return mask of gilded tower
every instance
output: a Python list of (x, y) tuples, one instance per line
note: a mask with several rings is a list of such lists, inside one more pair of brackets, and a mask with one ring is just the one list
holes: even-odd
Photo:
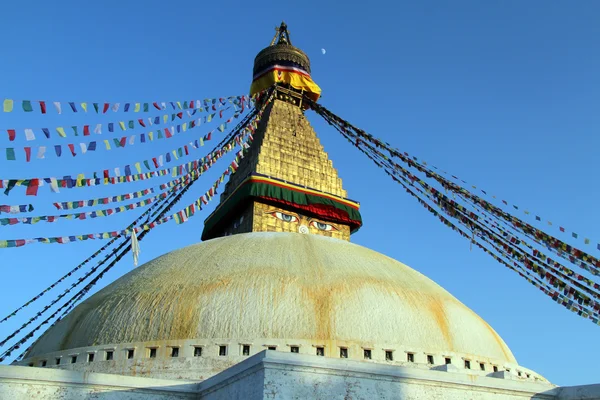
[(263, 115), (254, 135), (253, 145), (225, 186), (218, 208), (206, 219), (202, 240), (234, 234), (252, 232), (291, 232), (322, 235), (346, 240), (362, 225), (358, 203), (349, 199), (336, 170), (304, 114), (307, 108), (303, 98), (318, 100), (321, 90), (310, 78), (310, 60), (306, 54), (292, 45), (286, 25), (282, 22), (269, 46), (259, 52), (255, 59), (251, 93), (257, 100), (257, 108), (267, 103)]

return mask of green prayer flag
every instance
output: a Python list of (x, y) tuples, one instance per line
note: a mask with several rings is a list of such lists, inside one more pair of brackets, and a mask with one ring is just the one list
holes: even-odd
[(22, 105), (24, 111), (27, 112), (32, 112), (33, 110), (32, 106), (31, 101), (27, 100), (23, 100)]
[(144, 160), (143, 162), (145, 167), (149, 170), (151, 169), (149, 165), (149, 164), (148, 160)]
[(80, 136), (78, 135), (77, 126), (72, 126), (73, 132), (74, 130), (74, 135), (76, 136)]
[(6, 159), (9, 160), (16, 160), (15, 155), (15, 153), (14, 148), (6, 148)]
[(148, 103), (144, 103), (143, 107), (143, 111), (146, 112), (150, 111), (149, 110), (149, 105)]
[(178, 153), (179, 157), (183, 157), (183, 150), (180, 146), (180, 148), (178, 148)]
[(134, 127), (134, 121), (132, 120), (130, 120), (128, 124), (128, 125), (130, 129), (134, 129), (135, 125)]
[(99, 108), (98, 103), (93, 103), (93, 106), (97, 114), (99, 112)]
[(157, 131), (158, 135), (158, 139), (163, 139), (162, 130), (159, 130)]

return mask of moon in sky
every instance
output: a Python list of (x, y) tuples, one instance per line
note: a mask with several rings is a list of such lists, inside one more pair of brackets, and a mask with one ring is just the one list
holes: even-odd
[(326, 50), (323, 48), (322, 47), (321, 51), (324, 56), (326, 54)]

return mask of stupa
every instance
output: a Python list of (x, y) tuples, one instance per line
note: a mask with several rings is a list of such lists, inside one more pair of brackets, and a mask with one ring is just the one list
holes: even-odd
[(258, 96), (257, 108), (266, 100), (264, 90), (273, 90), (274, 99), (266, 106), (252, 147), (226, 185), (217, 208), (206, 220), (201, 243), (163, 255), (136, 269), (94, 294), (38, 339), (18, 365), (95, 375), (98, 386), (112, 380), (106, 374), (130, 377), (132, 387), (179, 387), (200, 394), (200, 398), (342, 398), (351, 386), (354, 394), (345, 398), (375, 398), (396, 393), (395, 398), (469, 398), (522, 398), (545, 392), (549, 398), (559, 398), (554, 386), (538, 373), (519, 365), (508, 346), (489, 324), (436, 283), (406, 265), (374, 251), (350, 242), (350, 235), (362, 226), (358, 202), (347, 197), (342, 181), (305, 115), (304, 95), (316, 101), (322, 90), (311, 80), (309, 56), (293, 45), (287, 27), (282, 23), (270, 45), (257, 54), (251, 93)]

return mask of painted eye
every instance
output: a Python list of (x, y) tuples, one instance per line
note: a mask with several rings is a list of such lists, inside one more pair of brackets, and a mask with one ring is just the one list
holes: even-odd
[(317, 221), (313, 221), (312, 220), (311, 225), (319, 230), (324, 231), (336, 231), (337, 229), (333, 226), (329, 224), (324, 223)]
[(295, 216), (287, 214), (280, 212), (276, 212), (272, 213), (272, 215), (281, 220), (285, 222), (298, 222), (298, 218)]

